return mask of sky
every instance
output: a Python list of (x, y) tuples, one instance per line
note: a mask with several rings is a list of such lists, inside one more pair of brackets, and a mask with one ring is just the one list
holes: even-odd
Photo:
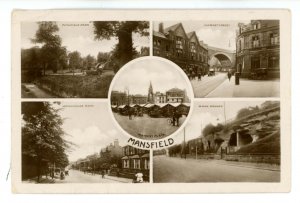
[[(188, 33), (194, 31), (195, 31), (197, 36), (198, 36), (199, 41), (203, 41), (210, 46), (229, 50), (234, 51), (236, 46), (235, 43), (236, 31), (238, 27), (237, 26), (239, 22), (235, 21), (185, 21), (181, 22), (187, 34)], [(180, 23), (179, 21), (165, 21), (163, 22), (164, 28), (166, 28), (175, 24)], [(154, 30), (158, 31), (158, 24), (161, 22), (154, 22)], [(242, 23), (248, 23), (246, 22), (241, 22)]]
[[(264, 101), (225, 101), (227, 102), (221, 101), (194, 101), (194, 106), (191, 118), (190, 119), (185, 127), (186, 140), (194, 139), (195, 138), (201, 136), (202, 128), (203, 130), (206, 125), (210, 124), (216, 125), (219, 123), (224, 124), (226, 118), (227, 123), (230, 120), (235, 118), (239, 110), (243, 108), (250, 107), (260, 106)], [(176, 144), (182, 143), (183, 139), (183, 131), (178, 133), (174, 138)], [(225, 116), (224, 115), (224, 103), (225, 105)]]
[[(117, 38), (112, 38), (109, 40), (94, 40), (94, 33), (93, 22), (56, 22), (59, 28), (59, 32), (57, 34), (61, 36), (62, 40), (62, 46), (66, 46), (68, 51), (79, 51), (83, 57), (89, 54), (95, 57), (97, 57), (98, 52), (108, 52), (112, 50), (115, 44), (119, 43), (118, 42)], [(38, 28), (37, 22), (24, 22), (21, 26), (21, 48), (28, 48), (39, 45), (31, 42), (31, 39), (35, 37), (35, 34)], [(133, 39), (134, 47), (139, 51), (142, 46), (146, 46), (149, 47), (149, 36), (145, 37), (141, 37), (137, 34), (133, 34)]]
[(153, 89), (153, 92), (159, 91), (163, 93), (172, 88), (176, 87), (180, 89), (184, 89), (187, 91), (187, 95), (191, 98), (191, 90), (188, 85), (187, 81), (181, 72), (165, 61), (149, 59), (145, 59), (134, 62), (127, 66), (122, 68), (115, 77), (112, 89), (116, 91), (124, 91), (129, 88), (129, 94), (138, 94), (147, 95), (149, 86), (151, 81)]
[(128, 137), (117, 130), (112, 120), (113, 119), (102, 119), (105, 118), (109, 118), (110, 116), (108, 105), (106, 101), (104, 102), (61, 102), (61, 105), (54, 104), (54, 108), (60, 108), (59, 114), (65, 120), (62, 127), (67, 134), (65, 138), (75, 144), (72, 150), (68, 153), (69, 161), (75, 161), (80, 158), (84, 158), (88, 155), (94, 154), (95, 152), (99, 153), (100, 149), (107, 146), (111, 143), (116, 139), (118, 139), (121, 146), (125, 146), (127, 141)]

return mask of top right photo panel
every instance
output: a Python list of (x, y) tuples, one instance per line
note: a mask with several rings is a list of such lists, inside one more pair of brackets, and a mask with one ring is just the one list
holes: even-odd
[(177, 64), (187, 75), (191, 82), (194, 92), (195, 98), (216, 98), (220, 97), (224, 98), (241, 97), (280, 97), (280, 21), (275, 19), (273, 20), (255, 19), (257, 20), (241, 21), (158, 21), (153, 23), (153, 55), (165, 58), (170, 60)]

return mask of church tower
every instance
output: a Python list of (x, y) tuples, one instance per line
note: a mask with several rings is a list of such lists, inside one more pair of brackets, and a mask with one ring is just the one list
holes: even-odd
[(150, 80), (150, 84), (148, 90), (148, 95), (147, 102), (150, 103), (154, 103), (154, 96), (153, 89), (151, 81)]

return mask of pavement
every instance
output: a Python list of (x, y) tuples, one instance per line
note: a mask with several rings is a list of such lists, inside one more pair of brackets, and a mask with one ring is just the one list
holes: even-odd
[(280, 95), (280, 81), (279, 79), (271, 80), (251, 80), (242, 78), (240, 79), (240, 83), (239, 85), (235, 85), (235, 76), (232, 76), (230, 81), (229, 82), (228, 78), (216, 88), (204, 97), (279, 97)]
[(153, 176), (154, 182), (222, 182), (280, 182), (280, 167), (278, 166), (263, 164), (262, 165), (253, 163), (235, 162), (228, 162), (221, 160), (208, 160), (198, 159), (200, 160), (190, 159), (172, 158), (165, 156), (155, 156), (153, 166)]
[(243, 78), (240, 78), (240, 84), (235, 86), (235, 76), (232, 76), (230, 81), (229, 81), (226, 73), (217, 72), (215, 76), (209, 76), (211, 77), (206, 76), (202, 77), (201, 81), (198, 81), (198, 79), (191, 80), (192, 85), (195, 97), (198, 98), (208, 97), (209, 98), (218, 97), (222, 97), (222, 98), (226, 97), (230, 98), (231, 97), (280, 97), (280, 79), (268, 80), (251, 80)]
[(119, 177), (115, 177), (106, 175), (105, 176), (103, 179), (102, 176), (98, 174), (85, 173), (81, 171), (75, 170), (70, 170), (69, 172), (69, 176), (65, 176), (65, 179), (63, 180), (58, 179), (54, 182), (59, 183), (131, 183), (132, 181), (132, 179), (123, 178)]

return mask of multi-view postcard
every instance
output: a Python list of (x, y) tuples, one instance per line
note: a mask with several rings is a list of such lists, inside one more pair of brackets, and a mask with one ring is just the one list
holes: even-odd
[(229, 193), (252, 192), (288, 192), (290, 188), (290, 137), (290, 68), (290, 13), (286, 10), (93, 10), (41, 10), (13, 11), (12, 20), (12, 116), (13, 121), (12, 136), (12, 192), (17, 193)]

